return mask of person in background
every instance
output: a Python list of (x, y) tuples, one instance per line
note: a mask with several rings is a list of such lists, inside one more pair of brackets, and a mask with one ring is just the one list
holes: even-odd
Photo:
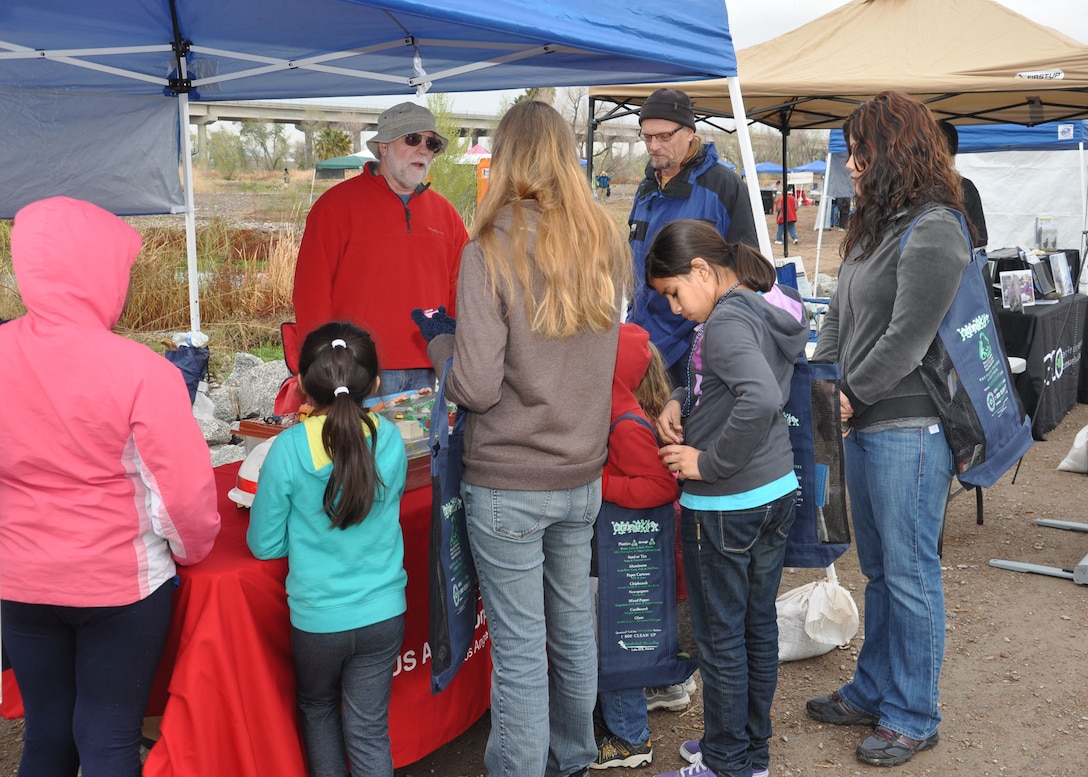
[(468, 534), (490, 629), (492, 662), (491, 729), (484, 761), (491, 777), (561, 777), (585, 774), (597, 755), (592, 716), (596, 698), (597, 656), (590, 595), (590, 547), (601, 496), (622, 299), (630, 293), (630, 253), (620, 231), (586, 184), (570, 126), (554, 108), (535, 100), (515, 104), (500, 121), (495, 135), (490, 182), (473, 225), (474, 238), (465, 249), (458, 285), (458, 319), (413, 311), (436, 368), (454, 357), (446, 381), (447, 397), (467, 411), (462, 492), (466, 509)]
[[(960, 180), (939, 127), (924, 104), (905, 94), (888, 90), (859, 105), (843, 123), (850, 171), (858, 205), (840, 249), (843, 260), (814, 355), (814, 361), (838, 361), (842, 369), (840, 404), (849, 429), (844, 445), (846, 479), (860, 569), (866, 577), (864, 639), (852, 680), (833, 692), (807, 701), (808, 715), (827, 724), (875, 726), (858, 745), (855, 756), (863, 762), (885, 766), (904, 764), (919, 752), (938, 745), (941, 716), (938, 701), (946, 628), (939, 543), (952, 472), (952, 457), (936, 409), (917, 370), (951, 304), (970, 253), (957, 217), (941, 206), (963, 211)], [(901, 235), (920, 214), (905, 246), (900, 247)]]
[(288, 558), (287, 590), (299, 709), (310, 777), (346, 777), (349, 773), (371, 777), (392, 777), (393, 769), (388, 723), (392, 678), (403, 639), (407, 575), (403, 567), (403, 540), (398, 513), (407, 470), (407, 455), (397, 426), (361, 408), (362, 399), (376, 392), (380, 379), (376, 347), (368, 333), (349, 323), (337, 322), (322, 326), (307, 335), (300, 353), (300, 382), (316, 408), (307, 419), (279, 433), (266, 456), (252, 507), (247, 542), (257, 559)]
[(685, 572), (703, 687), (704, 736), (684, 743), (680, 753), (693, 764), (664, 777), (767, 777), (769, 764), (770, 712), (778, 676), (778, 632), (775, 601), (781, 580), (787, 535), (793, 523), (797, 481), (788, 424), (783, 413), (795, 365), (808, 340), (808, 328), (795, 314), (760, 296), (776, 289), (774, 266), (748, 245), (726, 242), (711, 224), (683, 219), (663, 227), (647, 252), (646, 281), (680, 314), (700, 323), (691, 355), (692, 383), (675, 391), (656, 421), (662, 462), (681, 479), (681, 527)]
[(755, 224), (750, 201), (736, 173), (718, 163), (718, 153), (713, 143), (704, 144), (695, 131), (695, 116), (690, 96), (679, 90), (660, 88), (647, 98), (640, 111), (640, 134), (650, 155), (645, 177), (638, 187), (629, 219), (629, 236), (634, 262), (635, 292), (627, 319), (649, 331), (651, 341), (661, 352), (674, 386), (687, 384), (686, 364), (696, 324), (673, 314), (664, 300), (644, 283), (645, 253), (655, 235), (665, 224), (678, 219), (702, 219), (712, 223), (726, 240), (758, 246)]
[(329, 321), (349, 321), (369, 331), (377, 344), (382, 369), (382, 390), (389, 395), (436, 385), (435, 376), (428, 360), (424, 342), (408, 317), (412, 309), (445, 307), (454, 315), (459, 262), (467, 235), (462, 219), (450, 202), (424, 184), (433, 161), (449, 143), (437, 130), (435, 116), (426, 108), (407, 101), (387, 109), (379, 116), (377, 133), (366, 145), (379, 161), (367, 163), (360, 174), (329, 189), (314, 204), (308, 215), (296, 266), (293, 294), (299, 344), (309, 332)]
[(597, 186), (599, 191), (603, 192), (606, 199), (610, 198), (611, 192), (611, 185), (610, 187), (611, 176), (606, 173), (608, 172), (603, 172), (597, 176)]
[[(660, 413), (668, 399), (672, 388), (660, 356), (649, 342), (648, 333), (636, 324), (624, 323), (620, 328), (616, 367), (612, 385), (611, 428), (608, 440), (608, 456), (602, 478), (602, 499), (620, 507), (635, 510), (670, 504), (678, 497), (677, 480), (662, 464), (657, 454), (659, 443), (648, 421)], [(599, 745), (597, 760), (589, 765), (593, 769), (644, 766), (652, 762), (653, 752), (647, 713), (647, 699), (642, 686), (632, 688), (598, 693), (598, 701), (603, 723), (608, 733)], [(634, 415), (646, 421), (645, 426), (633, 419), (620, 419), (625, 415)]]
[(19, 775), (74, 777), (81, 768), (84, 777), (139, 777), (143, 719), (170, 622), (177, 563), (194, 564), (210, 553), (220, 525), (209, 450), (194, 416), (183, 377), (176, 367), (147, 347), (113, 333), (126, 300), (131, 267), (141, 248), (141, 236), (124, 221), (88, 202), (58, 196), (28, 204), (16, 214), (11, 234), (12, 263), (27, 314), (0, 326), (0, 357), (5, 375), (0, 382), (0, 588), (4, 647), (16, 675), (26, 711)]
[[(968, 222), (974, 228), (973, 243), (973, 248), (984, 248), (988, 243), (988, 234), (981, 197), (974, 183), (968, 178), (961, 176), (961, 191), (964, 207), (964, 213)], [(944, 134), (953, 163), (958, 152), (959, 141), (958, 132), (954, 124), (942, 120), (938, 125)]]
[(774, 211), (778, 228), (775, 243), (782, 244), (784, 237), (784, 225), (788, 230), (789, 235), (794, 245), (798, 243), (796, 230), (797, 210), (796, 200), (792, 191), (787, 191), (784, 195), (780, 194), (777, 198), (774, 205)]

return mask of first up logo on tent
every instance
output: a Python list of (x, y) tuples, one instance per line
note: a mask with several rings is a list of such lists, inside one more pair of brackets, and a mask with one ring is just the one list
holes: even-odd
[(1074, 139), (1075, 128), (1073, 124), (1059, 124), (1057, 128), (1057, 136), (1059, 141), (1070, 141)]
[(1015, 78), (1021, 79), (1044, 80), (1064, 80), (1064, 71), (1058, 67), (1054, 69), (1035, 71), (1027, 71), (1016, 73)]

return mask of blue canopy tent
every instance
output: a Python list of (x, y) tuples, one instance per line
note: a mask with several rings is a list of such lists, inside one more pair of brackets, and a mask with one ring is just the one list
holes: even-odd
[(811, 172), (815, 174), (825, 174), (827, 167), (825, 160), (816, 160), (805, 165), (790, 168), (790, 172)]
[(757, 174), (771, 174), (782, 175), (784, 168), (780, 163), (772, 162), (760, 162), (755, 165), (755, 170)]
[(483, 5), (456, 0), (441, 4), (410, 0), (150, 0), (5, 0), (0, 9), (0, 163), (9, 184), (0, 191), (0, 217), (11, 217), (23, 204), (58, 193), (84, 198), (118, 214), (185, 213), (189, 247), (190, 313), (193, 330), (199, 325), (188, 101), (382, 95), (421, 96), (431, 89), (444, 92), (728, 77), (736, 75), (736, 62), (723, 0), (694, 0), (668, 8), (653, 0), (630, 0), (620, 5), (574, 0), (543, 4), (520, 0), (501, 0)]

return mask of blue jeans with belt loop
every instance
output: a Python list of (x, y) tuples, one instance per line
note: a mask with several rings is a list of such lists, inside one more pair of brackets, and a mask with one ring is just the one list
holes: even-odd
[(601, 505), (601, 482), (599, 478), (589, 484), (565, 490), (541, 491), (498, 490), (462, 482), (461, 492), (466, 508), (468, 533), (489, 626), (492, 662), (491, 727), (484, 762), (491, 777), (559, 777), (584, 770), (597, 757), (592, 718), (597, 686), (597, 652), (590, 589), (590, 555), (594, 523)]
[(750, 777), (754, 768), (766, 768), (769, 762), (770, 710), (778, 679), (778, 633), (775, 603), (781, 579), (786, 540), (794, 519), (795, 491), (759, 507), (733, 511), (698, 511), (682, 507), (681, 522), (684, 561), (694, 634), (699, 651), (699, 667), (703, 682), (704, 734), (700, 745), (705, 763), (720, 777)]
[(868, 579), (864, 600), (864, 639), (853, 679), (839, 693), (850, 705), (880, 716), (880, 725), (914, 739), (925, 739), (935, 734), (941, 718), (938, 708), (938, 680), (943, 661), (945, 637), (945, 606), (938, 543), (952, 475), (951, 454), (939, 423), (926, 427), (896, 428), (873, 432), (852, 431), (844, 443), (845, 467), (855, 539), (861, 570)]

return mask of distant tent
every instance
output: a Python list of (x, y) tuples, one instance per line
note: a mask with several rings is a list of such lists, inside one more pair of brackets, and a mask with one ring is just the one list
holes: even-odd
[(315, 163), (315, 170), (349, 170), (360, 169), (369, 161), (377, 161), (372, 157), (361, 154), (354, 154), (326, 159)]
[(362, 153), (336, 157), (315, 162), (311, 184), (310, 201), (313, 202), (314, 184), (316, 180), (344, 180), (346, 170), (361, 170), (367, 162), (376, 161), (374, 158)]
[(756, 164), (755, 169), (757, 174), (771, 174), (782, 175), (783, 171), (783, 167), (780, 163), (772, 162), (761, 162)]
[(825, 174), (827, 166), (826, 161), (822, 160), (816, 160), (805, 165), (790, 168), (790, 172), (811, 172), (815, 174)]

